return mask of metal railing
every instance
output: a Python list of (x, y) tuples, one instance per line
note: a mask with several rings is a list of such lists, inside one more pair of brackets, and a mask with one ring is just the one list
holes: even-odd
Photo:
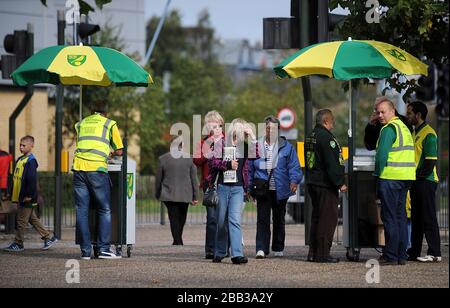
[(449, 240), (449, 199), (448, 179), (448, 175), (440, 179), (442, 181), (438, 184), (437, 193), (437, 205), (436, 207), (438, 223), (440, 230), (441, 238), (441, 242), (448, 244)]
[[(136, 225), (161, 224), (168, 223), (167, 211), (164, 205), (155, 198), (154, 186), (155, 176), (141, 175), (136, 175)], [(40, 210), (41, 220), (46, 227), (53, 227), (54, 219), (54, 183), (55, 179), (53, 174), (49, 173), (43, 173), (39, 175), (39, 182), (41, 199)], [(62, 227), (74, 227), (76, 223), (76, 217), (73, 198), (72, 175), (70, 174), (63, 175), (62, 194)], [(206, 209), (200, 204), (196, 206), (190, 206), (188, 211), (187, 224), (206, 224)], [(244, 207), (242, 219), (242, 224), (256, 224), (256, 206), (248, 202)]]
[[(154, 176), (142, 175), (137, 175), (136, 180), (136, 225), (163, 224), (169, 224), (166, 207), (162, 203), (155, 199), (154, 184), (155, 179)], [(54, 220), (54, 201), (55, 195), (54, 188), (55, 176), (51, 173), (39, 173), (40, 201), (39, 211), (41, 220), (46, 227), (53, 228)], [(449, 202), (448, 193), (448, 175), (442, 177), (437, 190), (437, 204), (436, 208), (439, 227), (441, 235), (441, 242), (445, 244), (449, 242), (449, 211), (448, 206)], [(62, 178), (62, 227), (75, 227), (76, 219), (73, 196), (72, 174), (65, 174)], [(198, 205), (189, 207), (186, 224), (206, 224), (206, 209), (200, 204)], [(256, 206), (252, 203), (245, 203), (242, 218), (242, 224), (256, 224)], [(294, 219), (288, 219), (285, 223), (303, 223), (299, 217), (293, 217), (301, 212), (299, 211), (292, 212), (292, 204), (288, 208), (288, 212)], [(341, 230), (337, 230), (335, 237), (337, 243), (341, 242)]]

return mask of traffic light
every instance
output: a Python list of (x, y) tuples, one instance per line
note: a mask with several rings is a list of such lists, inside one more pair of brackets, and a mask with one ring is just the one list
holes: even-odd
[(2, 71), (2, 79), (10, 79), (11, 73), (23, 63), (29, 57), (33, 54), (34, 50), (34, 36), (31, 28), (30, 30), (15, 30), (13, 34), (7, 34), (4, 38), (4, 43), (3, 43), (5, 51), (13, 55), (1, 55), (1, 62), (0, 66)]
[(428, 65), (428, 76), (423, 76), (419, 78), (418, 82), (419, 88), (416, 89), (416, 98), (420, 100), (425, 102), (434, 100), (435, 94), (435, 66), (434, 64), (430, 62), (426, 62)]
[[(291, 17), (263, 18), (263, 49), (275, 49), (298, 48), (305, 47), (305, 45), (311, 45), (320, 42), (326, 42), (335, 37), (329, 34), (332, 33), (337, 25), (345, 18), (345, 15), (330, 14), (328, 0), (291, 0)], [(304, 12), (301, 10), (305, 8)]]
[(449, 69), (448, 64), (442, 66), (442, 68), (438, 70), (438, 79), (436, 93), (436, 101), (437, 105), (435, 110), (438, 115), (444, 117), (449, 117)]

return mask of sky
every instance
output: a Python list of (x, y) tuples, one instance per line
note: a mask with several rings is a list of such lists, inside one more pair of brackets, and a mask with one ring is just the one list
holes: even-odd
[[(208, 9), (210, 16), (211, 26), (216, 30), (216, 36), (225, 39), (248, 39), (253, 43), (260, 41), (262, 42), (263, 32), (263, 17), (290, 17), (290, 0), (171, 0), (169, 10), (177, 8), (181, 13), (183, 26), (194, 26), (197, 22), (199, 12), (203, 9)], [(167, 0), (145, 0), (145, 15), (147, 20), (154, 15), (161, 16)]]

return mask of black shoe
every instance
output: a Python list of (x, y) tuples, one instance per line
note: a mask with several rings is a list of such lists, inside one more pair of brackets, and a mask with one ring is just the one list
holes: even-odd
[(406, 265), (407, 261), (408, 260), (398, 260), (398, 265)]
[(214, 259), (214, 254), (210, 253), (206, 253), (205, 255), (205, 259), (212, 259), (210, 260)]
[(382, 266), (399, 265), (399, 263), (396, 259), (395, 261), (393, 260), (388, 259), (384, 258), (379, 260), (379, 264)]
[(248, 263), (248, 258), (243, 256), (237, 256), (239, 257), (235, 257), (231, 258), (232, 263), (235, 264), (243, 264)]
[(215, 263), (221, 263), (221, 262), (223, 259), (223, 257), (215, 256), (214, 255), (212, 262)]
[(407, 261), (418, 262), (419, 262), (417, 258), (417, 257), (412, 256), (408, 256)]
[(340, 261), (339, 258), (335, 258), (330, 256), (328, 257), (316, 257), (315, 262), (320, 263), (338, 263)]
[(308, 255), (307, 258), (307, 262), (315, 262), (315, 257), (313, 256)]

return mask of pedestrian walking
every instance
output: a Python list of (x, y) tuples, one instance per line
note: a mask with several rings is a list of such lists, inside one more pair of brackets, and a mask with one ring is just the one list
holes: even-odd
[(183, 240), (182, 238), (183, 230), (186, 220), (189, 204), (197, 205), (198, 201), (198, 190), (197, 169), (188, 153), (183, 152), (183, 143), (179, 137), (172, 140), (170, 151), (159, 157), (158, 162), (158, 167), (155, 180), (155, 190), (156, 198), (163, 202), (167, 207), (173, 241), (172, 245), (183, 245)]
[(37, 173), (38, 163), (36, 158), (32, 152), (34, 147), (35, 141), (33, 136), (28, 135), (20, 138), (20, 152), (23, 154), (16, 161), (13, 179), (13, 190), (11, 200), (13, 203), (17, 203), (18, 207), (17, 218), (17, 229), (14, 241), (4, 250), (11, 252), (19, 252), (24, 250), (24, 235), (29, 222), (33, 227), (39, 233), (44, 242), (42, 250), (47, 250), (55, 244), (58, 240), (55, 235), (51, 236), (50, 232), (45, 229), (37, 215), (38, 183)]
[(275, 257), (283, 257), (283, 253), (285, 245), (285, 224), (286, 204), (289, 197), (295, 194), (298, 186), (302, 179), (302, 172), (295, 149), (284, 137), (279, 136), (280, 128), (280, 121), (274, 116), (268, 116), (264, 119), (265, 125), (265, 134), (258, 142), (258, 146), (260, 155), (259, 159), (249, 161), (249, 188), (250, 194), (257, 200), (257, 221), (256, 244), (256, 259), (264, 259), (270, 252), (271, 232), (270, 228), (272, 212), (273, 227), (272, 246), (272, 250)]

